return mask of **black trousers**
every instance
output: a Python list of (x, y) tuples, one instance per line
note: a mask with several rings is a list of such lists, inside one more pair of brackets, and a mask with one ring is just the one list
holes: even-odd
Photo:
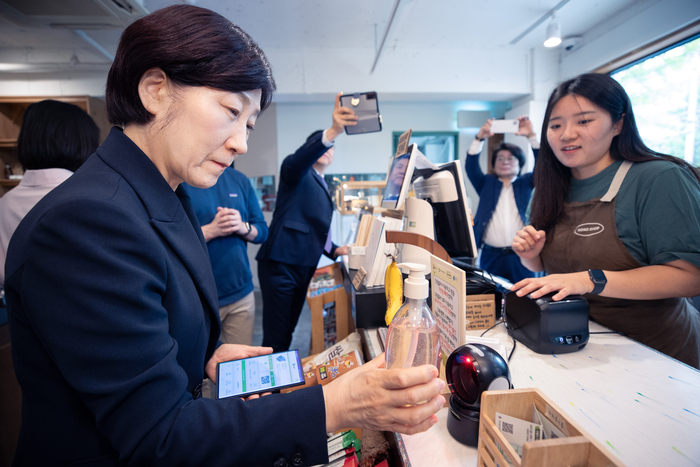
[(263, 303), (263, 339), (262, 346), (272, 347), (274, 352), (288, 350), (292, 339), (292, 335), (303, 307), (309, 283), (316, 269), (316, 266), (303, 266), (287, 264), (269, 260), (258, 261), (258, 273)]

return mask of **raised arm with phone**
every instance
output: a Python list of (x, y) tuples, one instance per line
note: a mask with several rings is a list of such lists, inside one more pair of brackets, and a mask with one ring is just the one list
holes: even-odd
[(283, 161), (280, 171), (280, 180), (275, 210), (269, 230), (269, 236), (258, 252), (258, 273), (263, 299), (263, 345), (273, 347), (276, 352), (289, 349), (293, 332), (304, 304), (307, 288), (322, 254), (334, 260), (338, 256), (347, 253), (347, 246), (337, 246), (332, 240), (330, 229), (334, 207), (323, 175), (332, 162), (334, 155), (334, 142), (347, 128), (357, 125), (358, 119), (352, 109), (340, 105), (341, 93), (337, 93), (332, 113), (332, 125), (326, 130), (316, 130), (308, 136), (305, 143)]
[[(527, 208), (534, 184), (533, 173), (521, 174), (525, 161), (525, 157), (520, 147), (512, 144), (502, 143), (493, 150), (490, 159), (494, 174), (484, 174), (479, 163), (479, 158), (486, 138), (495, 135), (494, 126), (504, 125), (502, 120), (489, 119), (480, 129), (467, 153), (466, 172), (480, 199), (474, 222), (475, 241), (481, 249), (480, 267), (491, 273), (502, 277), (512, 282), (516, 282), (526, 277), (533, 277), (534, 273), (524, 267), (511, 248), (512, 237), (525, 225)], [(521, 116), (514, 120), (506, 121), (505, 125), (509, 130), (516, 126), (513, 122), (518, 123), (516, 135), (527, 137), (537, 160), (539, 144), (531, 122), (527, 116)]]

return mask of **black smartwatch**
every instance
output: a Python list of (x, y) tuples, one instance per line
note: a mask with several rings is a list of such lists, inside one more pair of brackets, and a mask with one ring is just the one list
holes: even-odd
[(251, 234), (250, 233), (252, 229), (252, 228), (249, 222), (246, 222), (244, 223), (247, 229), (247, 233), (245, 235)]
[(605, 274), (602, 270), (589, 269), (588, 271), (590, 280), (594, 283), (594, 288), (591, 294), (600, 294), (604, 289), (606, 285), (607, 281)]

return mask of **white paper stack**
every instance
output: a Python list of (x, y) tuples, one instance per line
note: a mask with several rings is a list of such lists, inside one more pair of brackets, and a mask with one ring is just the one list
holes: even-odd
[(364, 268), (367, 273), (365, 280), (365, 287), (375, 287), (384, 285), (384, 281), (386, 269), (391, 262), (391, 258), (386, 255), (393, 253), (396, 245), (392, 243), (386, 244), (386, 232), (390, 230), (401, 230), (401, 220), (387, 217), (374, 217), (372, 220), (372, 225), (369, 236), (365, 259)]

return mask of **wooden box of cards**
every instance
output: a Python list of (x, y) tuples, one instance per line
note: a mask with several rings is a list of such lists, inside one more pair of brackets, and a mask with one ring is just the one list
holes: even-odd
[[(506, 467), (510, 465), (518, 467), (535, 467), (564, 466), (591, 467), (624, 466), (603, 445), (595, 440), (539, 390), (535, 388), (497, 391), (487, 391), (482, 394), (481, 403), (477, 466), (482, 467)], [(514, 431), (513, 422), (517, 424), (524, 423), (529, 426), (531, 439), (520, 446), (510, 444), (514, 439), (508, 439)]]

